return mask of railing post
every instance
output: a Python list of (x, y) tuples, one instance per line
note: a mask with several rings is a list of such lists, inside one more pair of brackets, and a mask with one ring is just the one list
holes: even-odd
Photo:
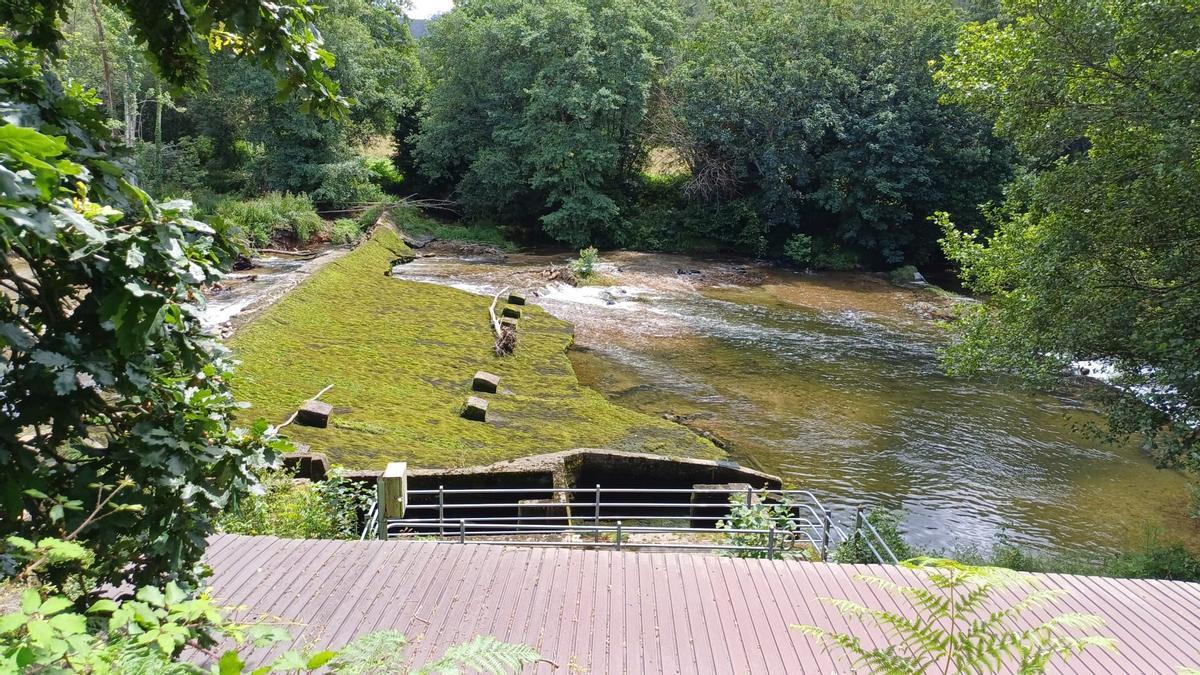
[(863, 513), (864, 507), (860, 504), (856, 509), (855, 523), (852, 538), (853, 544), (857, 547), (863, 535), (862, 534), (863, 519), (864, 519)]
[(438, 510), (439, 532), (439, 537), (444, 536), (444, 486), (439, 484), (438, 493)]
[(459, 543), (465, 543), (465, 535), (466, 537), (465, 528), (465, 519), (459, 519)]
[(407, 502), (407, 466), (405, 462), (394, 462), (388, 464), (384, 472), (377, 480), (377, 497), (378, 535), (380, 539), (388, 539), (388, 520), (393, 517), (404, 518)]
[(618, 520), (616, 523), (616, 549), (620, 551), (622, 544), (622, 521)]
[(749, 509), (752, 505), (753, 495), (753, 490), (751, 486), (747, 484), (746, 494), (745, 505)]
[(598, 529), (594, 529), (594, 541), (598, 543), (600, 538), (599, 524), (600, 522), (600, 510), (601, 488), (600, 484), (597, 484), (595, 489), (594, 506), (594, 513), (593, 526)]
[(828, 550), (830, 537), (831, 523), (831, 518), (829, 510), (823, 510), (824, 516), (822, 526), (822, 538), (820, 554), (823, 562), (827, 562), (828, 558)]
[(776, 538), (776, 526), (771, 523), (768, 534), (767, 555), (768, 559), (773, 559), (774, 555), (775, 542)]

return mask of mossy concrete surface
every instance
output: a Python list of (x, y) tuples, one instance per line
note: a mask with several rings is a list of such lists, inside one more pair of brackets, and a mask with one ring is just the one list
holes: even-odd
[[(409, 252), (394, 229), (382, 226), (356, 250), (325, 267), (235, 335), (230, 344), (241, 363), (234, 385), (236, 396), (253, 404), (245, 416), (279, 423), (327, 384), (334, 387), (320, 399), (334, 405), (333, 421), (324, 429), (291, 425), (284, 430), (290, 438), (329, 455), (332, 460), (352, 468), (381, 468), (389, 461), (408, 461), (413, 468), (469, 466), (580, 447), (597, 447), (694, 457), (721, 458), (721, 450), (679, 425), (618, 406), (578, 382), (566, 352), (572, 341), (572, 327), (535, 306), (525, 306), (515, 356), (494, 357), (488, 313), (490, 299), (443, 286), (397, 280), (385, 275), (393, 260)], [(479, 369), (501, 376), (500, 393), (489, 395), (487, 422), (470, 421), (458, 416)]]

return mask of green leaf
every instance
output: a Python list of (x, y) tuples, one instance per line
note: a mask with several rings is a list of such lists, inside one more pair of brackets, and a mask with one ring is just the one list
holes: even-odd
[(131, 246), (126, 255), (125, 261), (127, 266), (131, 268), (140, 268), (145, 261), (145, 258), (140, 249), (136, 246)]
[(219, 675), (240, 675), (243, 671), (245, 664), (236, 650), (229, 650), (223, 653), (218, 663), (218, 671)]
[(30, 639), (36, 644), (45, 644), (54, 639), (55, 631), (47, 621), (38, 619), (30, 621), (25, 627)]
[(38, 611), (41, 615), (50, 616), (56, 614), (72, 606), (72, 602), (66, 598), (61, 596), (51, 596), (43, 602)]
[(37, 499), (49, 499), (48, 495), (41, 491), (33, 488), (24, 490), (24, 494)]
[(40, 593), (35, 589), (31, 588), (25, 590), (22, 595), (21, 606), (21, 610), (26, 614), (33, 614), (37, 612), (42, 603)]
[(137, 599), (156, 607), (162, 607), (165, 603), (165, 598), (161, 590), (152, 586), (145, 586), (138, 589), (135, 595)]
[(165, 604), (169, 606), (177, 604), (184, 601), (187, 597), (187, 594), (173, 581), (166, 584), (165, 589)]
[(337, 651), (325, 650), (313, 654), (308, 660), (305, 667), (310, 670), (314, 670), (324, 665), (337, 656)]
[(82, 634), (86, 632), (86, 618), (82, 615), (71, 613), (56, 614), (48, 620), (49, 624), (57, 630), (65, 637), (73, 635)]
[(273, 661), (271, 665), (276, 670), (304, 670), (306, 667), (306, 661), (301, 653), (294, 651), (287, 651), (282, 654)]
[(114, 601), (110, 599), (100, 599), (91, 605), (87, 610), (87, 614), (110, 614), (118, 609), (118, 604)]
[(13, 613), (0, 616), (0, 635), (8, 633), (23, 627), (28, 622), (28, 616), (23, 613)]

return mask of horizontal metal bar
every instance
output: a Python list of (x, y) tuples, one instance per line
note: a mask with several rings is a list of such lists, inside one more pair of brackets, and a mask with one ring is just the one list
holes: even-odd
[[(595, 494), (598, 488), (565, 488), (543, 487), (541, 488), (465, 488), (461, 489), (453, 488), (441, 490), (435, 489), (411, 489), (406, 492), (410, 495), (470, 494)], [(701, 488), (697, 489), (681, 488), (639, 488), (603, 487), (598, 490), (603, 493), (667, 494), (711, 494), (744, 495), (747, 490), (732, 488)], [(812, 492), (800, 490), (766, 490), (767, 496), (780, 495), (802, 495), (818, 501)], [(762, 494), (764, 490), (752, 489), (753, 494)]]
[[(471, 540), (467, 543), (486, 545), (529, 546), (594, 548), (615, 548), (615, 542), (574, 541), (549, 541), (501, 540)], [(621, 542), (622, 548), (649, 548), (699, 550), (721, 550), (766, 552), (768, 547), (741, 547), (723, 543), (715, 543), (711, 545), (697, 544), (671, 544), (640, 542), (625, 540)], [(457, 544), (457, 540), (437, 540), (433, 543), (450, 544)]]

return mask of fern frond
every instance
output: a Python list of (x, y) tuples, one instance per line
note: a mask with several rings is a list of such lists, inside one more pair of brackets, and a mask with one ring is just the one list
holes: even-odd
[(489, 675), (503, 675), (518, 671), (524, 666), (537, 662), (541, 657), (534, 649), (526, 645), (503, 642), (492, 636), (480, 635), (465, 643), (448, 648), (441, 659), (419, 669), (417, 673), (437, 673), (456, 672), (461, 669), (485, 673)]
[(364, 635), (354, 640), (338, 651), (338, 655), (328, 664), (329, 671), (343, 675), (364, 675), (368, 673), (403, 671), (406, 657), (405, 648), (408, 644), (407, 638), (400, 631), (384, 630)]

